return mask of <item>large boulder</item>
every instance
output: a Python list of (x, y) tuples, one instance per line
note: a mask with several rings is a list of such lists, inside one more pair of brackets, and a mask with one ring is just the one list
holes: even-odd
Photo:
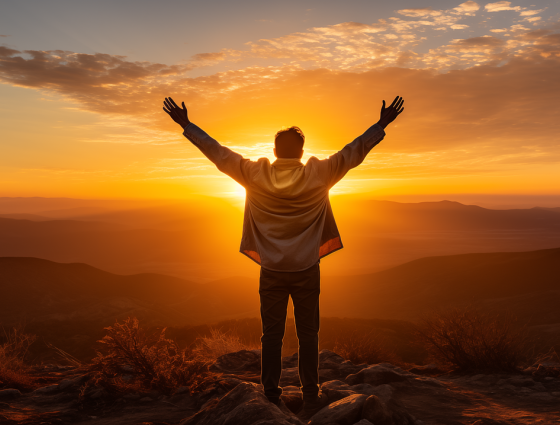
[(194, 415), (181, 421), (180, 425), (234, 425), (238, 424), (251, 425), (265, 425), (269, 424), (280, 425), (302, 425), (301, 421), (287, 412), (282, 411), (279, 407), (269, 402), (259, 386), (252, 383), (243, 382), (227, 393), (223, 397), (213, 400), (202, 409)]
[(383, 364), (375, 364), (361, 370), (357, 373), (348, 375), (345, 380), (349, 385), (353, 385), (365, 383), (376, 386), (376, 385), (387, 384), (395, 382), (402, 382), (408, 380), (407, 373), (396, 367), (390, 367)]
[(371, 395), (375, 395), (381, 399), (386, 404), (392, 397), (394, 389), (391, 385), (385, 384), (374, 386), (367, 384), (359, 384), (350, 386), (344, 382), (337, 380), (332, 381), (326, 382), (321, 385), (321, 391), (327, 395), (330, 403), (334, 402), (354, 394), (361, 394), (369, 396)]
[(346, 360), (339, 355), (329, 350), (324, 349), (319, 352), (319, 369), (335, 369), (339, 368), (341, 364)]
[(350, 361), (345, 359), (333, 352), (325, 349), (320, 351), (319, 356), (319, 373), (320, 381), (324, 382), (326, 381), (342, 379), (351, 374), (357, 373), (368, 366), (367, 364), (355, 365)]
[(219, 357), (211, 367), (211, 370), (219, 372), (231, 373), (246, 372), (260, 372), (261, 364), (261, 350), (242, 350), (240, 351), (226, 354)]
[(32, 395), (39, 395), (52, 394), (60, 390), (58, 384), (54, 384), (48, 386), (42, 387), (35, 389), (32, 393)]
[(333, 381), (328, 381), (321, 384), (321, 389), (322, 393), (326, 394), (328, 398), (329, 403), (332, 403), (350, 396), (356, 394), (356, 392), (351, 390), (350, 386), (342, 381), (336, 380), (331, 380)]
[(399, 403), (393, 399), (385, 402), (374, 394), (366, 399), (363, 406), (362, 417), (377, 425), (413, 425), (415, 422), (415, 418), (407, 412), (405, 408)]
[(10, 388), (6, 389), (0, 390), (0, 400), (18, 398), (22, 396), (21, 392), (17, 389)]
[(80, 375), (75, 377), (61, 380), (58, 384), (58, 389), (61, 390), (65, 390), (72, 387), (77, 386), (83, 383), (88, 377), (88, 375)]
[(362, 417), (368, 420), (376, 425), (393, 425), (391, 412), (387, 408), (384, 402), (380, 400), (377, 396), (373, 395), (368, 397), (364, 403)]
[(350, 396), (330, 404), (322, 409), (312, 417), (308, 423), (310, 425), (324, 425), (333, 423), (340, 425), (353, 425), (361, 418), (362, 408), (364, 403), (368, 397), (366, 395), (354, 394)]

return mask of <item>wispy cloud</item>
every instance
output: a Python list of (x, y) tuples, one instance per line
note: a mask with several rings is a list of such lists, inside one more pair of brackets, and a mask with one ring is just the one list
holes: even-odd
[(520, 11), (524, 9), (526, 9), (520, 6), (511, 6), (511, 2), (509, 1), (500, 1), (493, 3), (489, 3), (485, 5), (485, 9), (490, 12), (511, 11)]

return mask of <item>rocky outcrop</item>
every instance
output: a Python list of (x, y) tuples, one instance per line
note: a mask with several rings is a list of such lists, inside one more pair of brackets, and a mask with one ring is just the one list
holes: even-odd
[(181, 422), (181, 425), (231, 425), (235, 424), (254, 425), (276, 424), (279, 425), (300, 425), (303, 423), (294, 416), (287, 412), (283, 412), (279, 407), (269, 402), (262, 390), (259, 386), (252, 383), (243, 382), (222, 397), (214, 399), (198, 412), (194, 415)]
[(261, 363), (261, 350), (242, 350), (240, 351), (220, 356), (212, 366), (211, 370), (224, 373), (253, 372), (260, 373)]
[[(467, 423), (473, 425), (493, 425), (520, 422), (516, 419), (521, 409), (527, 417), (528, 423), (554, 423), (560, 415), (560, 378), (555, 376), (557, 364), (540, 363), (523, 372), (506, 374), (440, 374), (436, 365), (417, 367), (407, 371), (388, 363), (355, 365), (330, 351), (322, 349), (319, 360), (320, 388), (329, 403), (304, 423), (308, 425), (422, 425), (424, 420), (428, 423)], [(259, 382), (260, 368), (260, 350), (245, 350), (221, 356), (211, 368), (217, 375), (194, 395), (187, 387), (178, 388), (171, 394), (147, 389), (142, 392), (115, 393), (100, 386), (83, 371), (47, 366), (37, 370), (37, 374), (42, 374), (44, 385), (31, 392), (8, 389), (0, 390), (0, 422), (15, 425), (27, 415), (36, 415), (25, 423), (114, 423), (127, 423), (201, 425), (304, 425), (296, 415), (303, 403), (298, 374), (298, 356), (284, 357), (281, 384), (283, 391), (280, 405), (271, 404), (267, 399)], [(504, 419), (510, 406), (511, 420)], [(500, 417), (500, 421), (493, 419), (489, 417)], [(467, 419), (463, 413), (470, 412)]]
[[(393, 398), (396, 389), (391, 383), (411, 384), (414, 375), (390, 364), (372, 365), (355, 365), (329, 350), (321, 350), (319, 357), (319, 369), (322, 392), (327, 396), (328, 405), (313, 416), (308, 423), (312, 425), (347, 425), (374, 423), (401, 424), (406, 425), (416, 423), (414, 417), (406, 412), (405, 408)], [(212, 370), (223, 372), (230, 379), (237, 380), (238, 384), (227, 393), (219, 393), (213, 386), (198, 396), (204, 404), (197, 413), (182, 422), (184, 425), (241, 423), (245, 424), (286, 423), (296, 424), (301, 423), (294, 414), (302, 407), (302, 401), (297, 364), (298, 360), (297, 354), (283, 359), (283, 368), (281, 382), (283, 393), (281, 397), (283, 404), (279, 407), (268, 402), (262, 390), (262, 386), (248, 382), (242, 382), (240, 378), (250, 372), (255, 373), (260, 371), (260, 356), (257, 350), (226, 354), (218, 358)]]

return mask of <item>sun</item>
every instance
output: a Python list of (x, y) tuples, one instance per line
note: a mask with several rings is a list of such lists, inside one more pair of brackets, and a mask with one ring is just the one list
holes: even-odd
[(244, 187), (234, 181), (230, 181), (228, 189), (225, 193), (226, 196), (237, 200), (245, 200), (246, 195), (246, 191)]
[(237, 183), (235, 183), (235, 187), (234, 196), (238, 198), (245, 199), (246, 195), (246, 189), (242, 186)]

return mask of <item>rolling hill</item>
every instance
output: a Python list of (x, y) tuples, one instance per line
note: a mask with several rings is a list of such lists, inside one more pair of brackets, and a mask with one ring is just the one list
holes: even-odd
[[(321, 296), (321, 315), (326, 316), (412, 320), (433, 309), (466, 304), (515, 313), (522, 321), (535, 325), (560, 323), (560, 248), (527, 252), (469, 254), (423, 258), (383, 271), (367, 275), (339, 277), (327, 276), (322, 279)], [(28, 320), (73, 319), (110, 321), (130, 315), (135, 315), (148, 322), (169, 325), (212, 323), (228, 318), (259, 317), (258, 280), (236, 277), (201, 284), (159, 274), (116, 275), (82, 264), (61, 264), (34, 258), (0, 258), (0, 320), (4, 322), (24, 318)]]
[(341, 280), (327, 277), (323, 279), (322, 294), (329, 294), (322, 298), (322, 308), (329, 315), (355, 317), (402, 319), (414, 319), (431, 310), (449, 306), (470, 305), (513, 313), (523, 321), (534, 325), (560, 323), (560, 268), (560, 248), (522, 252), (468, 254), (422, 258), (384, 271), (369, 275), (346, 277), (342, 286)]
[(131, 316), (136, 316), (146, 322), (154, 324), (194, 324), (237, 317), (245, 312), (254, 317), (258, 312), (258, 294), (254, 288), (253, 296), (248, 296), (231, 306), (232, 293), (235, 287), (229, 280), (216, 281), (211, 285), (193, 283), (179, 278), (155, 274), (117, 275), (100, 270), (85, 264), (63, 264), (35, 258), (15, 257), (2, 257), (0, 261), (0, 322), (60, 320), (78, 320), (105, 323)]

